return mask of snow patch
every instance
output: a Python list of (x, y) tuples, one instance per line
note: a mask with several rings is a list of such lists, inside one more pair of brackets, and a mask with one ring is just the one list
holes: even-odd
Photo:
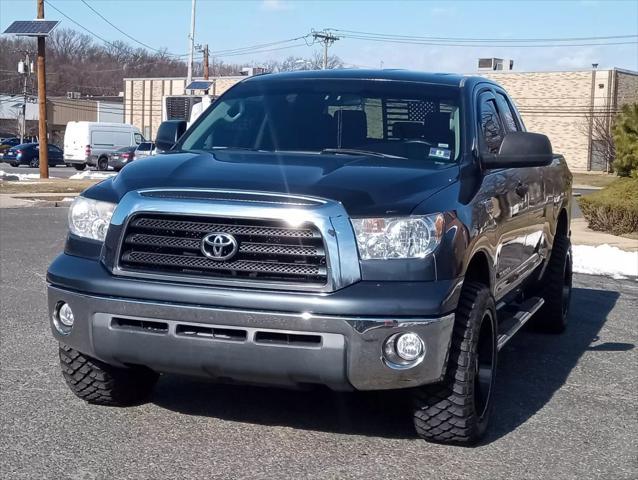
[(89, 171), (80, 172), (73, 175), (68, 178), (73, 179), (77, 179), (81, 180), (88, 179), (106, 179), (115, 176), (118, 172), (105, 172), (95, 171), (87, 170)]
[(10, 173), (0, 170), (0, 179), (11, 181), (20, 181), (31, 180), (40, 178), (40, 173), (31, 173), (27, 174), (19, 173)]
[(572, 246), (573, 252), (573, 272), (580, 273), (610, 276), (616, 279), (621, 279), (629, 277), (638, 277), (638, 251), (634, 252), (625, 251), (613, 246), (606, 244), (596, 246), (576, 245)]

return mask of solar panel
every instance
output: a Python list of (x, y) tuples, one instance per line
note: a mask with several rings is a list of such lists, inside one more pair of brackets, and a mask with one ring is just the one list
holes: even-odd
[(22, 36), (48, 36), (51, 31), (60, 23), (59, 21), (37, 20), (31, 21), (15, 21), (2, 33), (7, 34), (12, 34)]
[(193, 81), (184, 89), (187, 90), (206, 90), (210, 89), (210, 88), (213, 83), (212, 81)]

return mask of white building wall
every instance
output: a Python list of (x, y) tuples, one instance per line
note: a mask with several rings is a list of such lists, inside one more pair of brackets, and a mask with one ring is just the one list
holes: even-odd
[(124, 105), (121, 103), (106, 102), (98, 101), (97, 104), (97, 122), (124, 123)]

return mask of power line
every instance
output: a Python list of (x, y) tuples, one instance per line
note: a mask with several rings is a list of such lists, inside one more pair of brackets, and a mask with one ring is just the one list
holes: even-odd
[[(229, 49), (214, 51), (210, 51), (211, 55), (218, 56), (226, 54), (239, 53), (237, 52), (257, 50), (268, 47), (270, 47), (304, 39), (304, 40), (310, 37), (310, 33), (305, 35), (296, 37), (284, 40), (267, 43)], [(306, 43), (307, 46), (311, 46), (314, 42), (312, 43)]]
[(106, 18), (99, 12), (94, 8), (87, 2), (84, 0), (80, 1), (103, 20), (114, 28), (121, 33), (133, 41), (152, 51), (172, 56), (179, 57), (184, 57), (189, 54), (173, 54), (169, 52), (159, 49), (154, 48), (147, 44), (138, 40), (130, 35), (125, 31), (121, 29)]
[(527, 48), (574, 47), (597, 46), (634, 45), (638, 44), (638, 41), (616, 42), (594, 43), (576, 43), (564, 44), (561, 43), (547, 44), (487, 44), (483, 43), (479, 44), (467, 43), (452, 43), (437, 41), (432, 41), (416, 40), (381, 37), (366, 36), (347, 34), (342, 34), (341, 38), (348, 38), (358, 40), (362, 40), (385, 43), (421, 45), (447, 47), (480, 47), (503, 48)]
[[(592, 37), (537, 38), (519, 39), (476, 38), (466, 37), (437, 37), (402, 35), (334, 29), (327, 29), (339, 33), (342, 37), (354, 39), (389, 43), (460, 47), (476, 47), (480, 46), (499, 47), (519, 47), (524, 48), (594, 46), (637, 44), (638, 40), (626, 41), (602, 42), (602, 40), (615, 40), (638, 39), (638, 34)], [(589, 42), (587, 43), (561, 43), (563, 42)], [(557, 43), (538, 43), (538, 42), (559, 42)]]
[(513, 39), (499, 38), (454, 37), (417, 36), (409, 35), (386, 34), (380, 33), (330, 28), (327, 31), (341, 32), (345, 34), (350, 34), (372, 36), (388, 38), (408, 39), (429, 41), (472, 42), (501, 42), (505, 41), (510, 42), (553, 42), (576, 41), (594, 41), (616, 39), (638, 38), (638, 34), (619, 35), (607, 36), (573, 37), (537, 38), (513, 38)]

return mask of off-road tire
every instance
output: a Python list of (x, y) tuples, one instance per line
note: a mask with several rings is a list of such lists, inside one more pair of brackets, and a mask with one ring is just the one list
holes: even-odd
[(555, 237), (548, 266), (540, 283), (541, 295), (545, 302), (533, 319), (532, 326), (538, 331), (557, 334), (564, 332), (567, 326), (569, 307), (571, 296), (572, 262), (571, 243), (569, 237), (562, 235)]
[(97, 162), (97, 169), (100, 171), (107, 171), (108, 169), (108, 158), (106, 157), (100, 157)]
[(73, 164), (74, 168), (79, 171), (81, 171), (85, 170), (86, 166), (86, 164)]
[(120, 368), (109, 365), (85, 355), (65, 345), (60, 345), (59, 354), (62, 372), (66, 383), (76, 396), (92, 404), (115, 406), (128, 406), (138, 404), (149, 396), (158, 378), (158, 374), (148, 369), (142, 367), (130, 368)]
[[(439, 384), (427, 385), (413, 390), (414, 405), (413, 420), (418, 435), (425, 440), (442, 443), (470, 445), (477, 442), (485, 433), (492, 404), (494, 381), (496, 370), (496, 332), (497, 324), (494, 300), (487, 286), (474, 282), (468, 282), (464, 285), (457, 309), (445, 376)], [(481, 412), (477, 411), (475, 396), (480, 394), (475, 383), (478, 367), (478, 349), (481, 326), (485, 320), (491, 323), (487, 325), (491, 329), (489, 341), (492, 351), (490, 358), (493, 366), (490, 378), (487, 399)]]

